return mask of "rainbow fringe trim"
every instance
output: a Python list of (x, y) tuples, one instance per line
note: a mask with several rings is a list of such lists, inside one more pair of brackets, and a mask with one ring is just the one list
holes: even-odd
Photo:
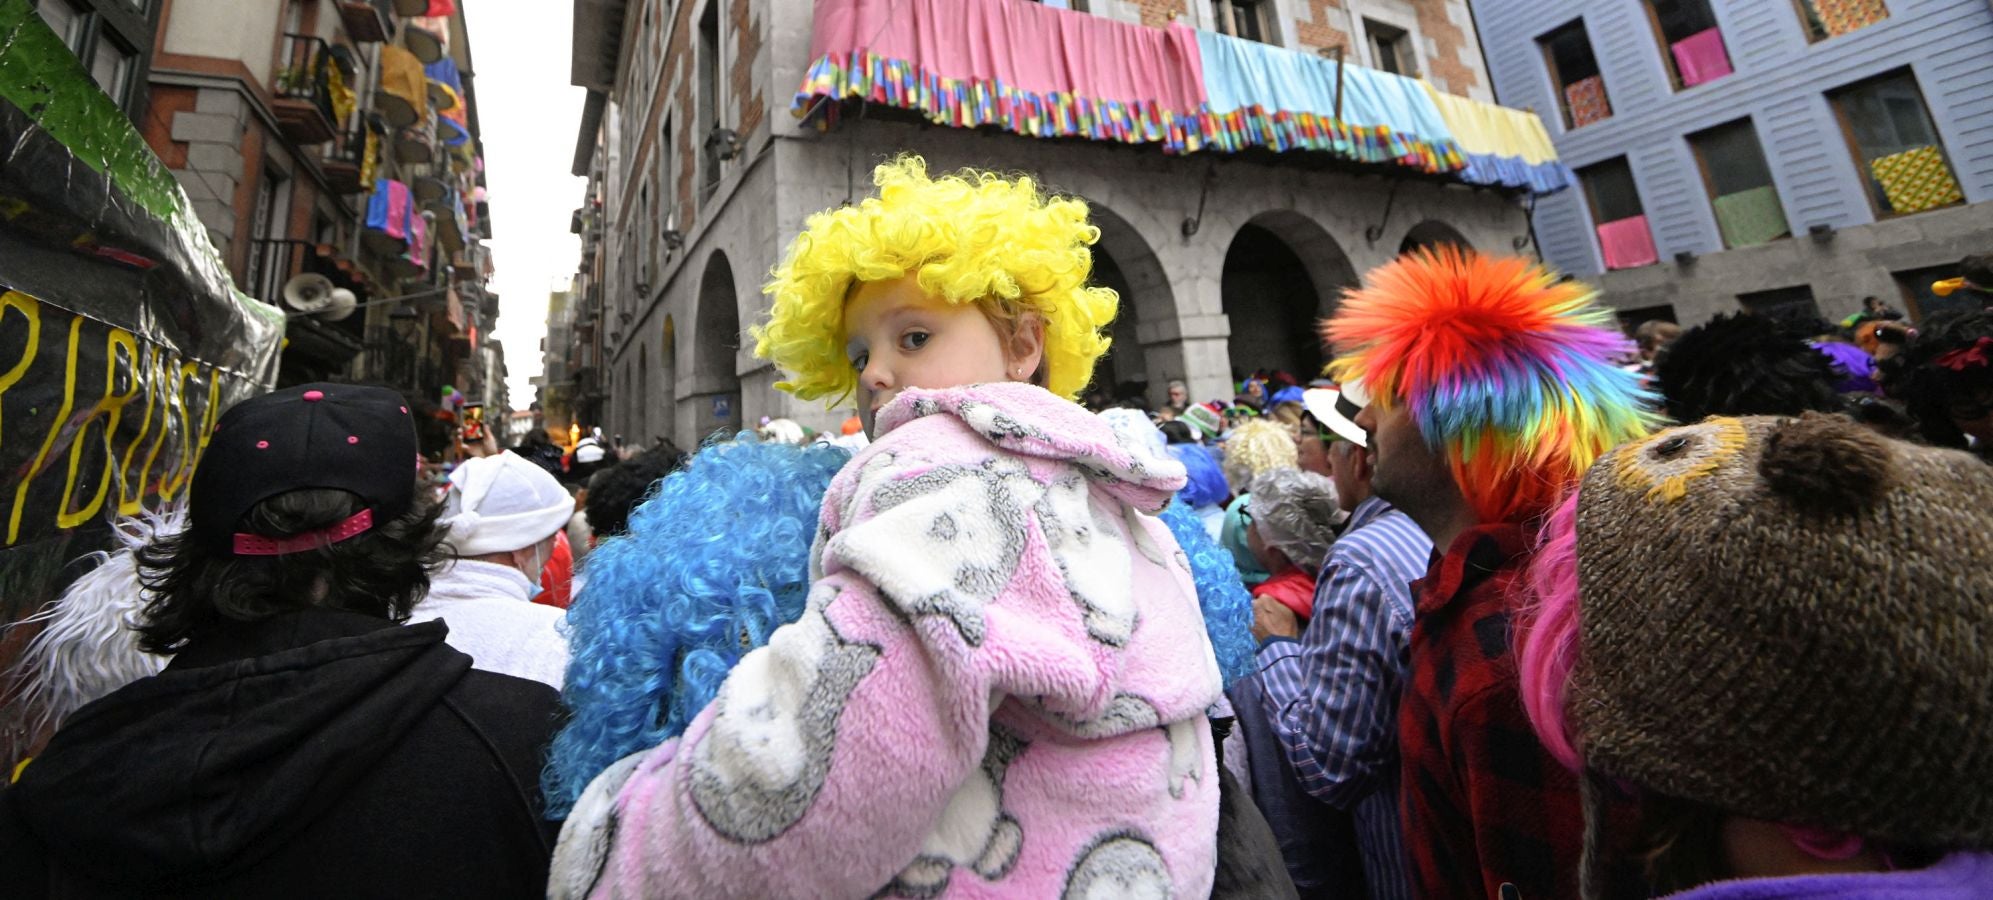
[(1022, 90), (997, 80), (966, 80), (938, 76), (911, 62), (859, 51), (822, 57), (810, 68), (792, 104), (792, 115), (815, 120), (821, 130), (836, 123), (836, 106), (818, 100), (855, 98), (920, 113), (936, 124), (966, 128), (991, 126), (1024, 136), (1040, 138), (1072, 137), (1130, 144), (1159, 144), (1166, 154), (1185, 154), (1206, 150), (1233, 154), (1257, 147), (1279, 152), (1306, 150), (1326, 152), (1363, 163), (1402, 165), (1432, 174), (1458, 173), (1468, 167), (1467, 157), (1450, 137), (1428, 139), (1378, 126), (1355, 125), (1327, 116), (1250, 107), (1223, 114), (1172, 110), (1155, 103), (1128, 103), (1055, 92), (1044, 94)]
[[(995, 80), (963, 80), (934, 75), (917, 64), (858, 51), (847, 56), (828, 55), (819, 59), (809, 70), (791, 108), (796, 117), (806, 117), (817, 98), (854, 98), (919, 112), (936, 124), (966, 128), (993, 126), (1024, 136), (1042, 138), (1075, 137), (1132, 144), (1160, 143), (1166, 152), (1179, 154), (1202, 150), (1204, 135), (1195, 113), (1182, 114), (1153, 103), (1126, 103), (1055, 92), (1044, 94), (1022, 90)], [(834, 111), (817, 119), (822, 129), (835, 123)]]

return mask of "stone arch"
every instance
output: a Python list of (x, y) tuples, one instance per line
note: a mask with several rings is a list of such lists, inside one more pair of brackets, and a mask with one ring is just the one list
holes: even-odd
[(1119, 386), (1146, 383), (1146, 392), (1152, 401), (1161, 394), (1162, 386), (1152, 382), (1141, 333), (1143, 321), (1156, 322), (1175, 315), (1176, 303), (1169, 279), (1156, 253), (1135, 227), (1106, 205), (1089, 199), (1092, 223), (1100, 230), (1100, 237), (1093, 247), (1093, 284), (1114, 289), (1120, 296), (1120, 304), (1111, 331), (1112, 345), (1095, 366), (1094, 380), (1088, 391), (1101, 389), (1113, 394)]
[(1416, 224), (1409, 230), (1399, 246), (1398, 254), (1403, 255), (1424, 248), (1436, 248), (1442, 246), (1451, 246), (1471, 252), (1474, 248), (1461, 232), (1449, 224), (1439, 220), (1426, 220)]
[(1332, 313), (1344, 289), (1359, 283), (1356, 269), (1341, 245), (1316, 221), (1292, 209), (1261, 213), (1240, 226), (1227, 249), (1221, 275), (1222, 306), (1230, 326), (1227, 350), (1233, 379), (1263, 368), (1287, 371), (1304, 383), (1316, 375), (1326, 358), (1318, 335), (1318, 321)]
[(737, 356), (742, 342), (738, 295), (730, 262), (723, 250), (715, 250), (709, 257), (700, 278), (694, 311), (692, 362), (687, 394), (680, 402), (689, 406), (694, 442), (717, 431), (736, 432), (741, 424), (741, 395)]

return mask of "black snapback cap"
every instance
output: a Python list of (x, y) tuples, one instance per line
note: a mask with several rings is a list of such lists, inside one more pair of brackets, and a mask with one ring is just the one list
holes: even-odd
[(415, 498), (418, 454), (414, 425), (406, 402), (398, 393), (385, 388), (316, 382), (257, 396), (235, 405), (220, 417), (194, 473), (189, 499), (190, 531), (194, 539), (222, 552), (233, 552), (242, 519), (256, 505), (272, 497), (301, 489), (337, 489), (360, 496), (376, 524), (406, 513)]

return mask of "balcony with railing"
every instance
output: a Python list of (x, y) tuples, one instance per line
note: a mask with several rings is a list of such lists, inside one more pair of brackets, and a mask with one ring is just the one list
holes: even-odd
[(283, 55), (276, 75), (272, 110), (285, 137), (299, 145), (315, 145), (334, 138), (339, 126), (352, 111), (355, 96), (350, 86), (356, 73), (348, 55), (339, 54), (323, 40), (314, 36), (286, 33), (283, 38)]
[(376, 114), (368, 113), (359, 118), (352, 129), (342, 133), (321, 162), (321, 167), (333, 192), (340, 194), (351, 194), (371, 189), (373, 179), (380, 169), (383, 144), (385, 140), (385, 128)]
[(339, 13), (347, 33), (354, 41), (373, 43), (385, 41), (391, 32), (394, 19), (393, 8), (390, 0), (338, 0)]
[(1025, 0), (817, 0), (809, 67), (791, 106), (795, 116), (830, 129), (857, 103), (897, 110), (949, 127), (995, 129), (1026, 136), (1155, 146), (1166, 154), (1267, 152), (1308, 154), (1368, 170), (1445, 178), (1475, 185), (1542, 194), (1564, 189), (1572, 181), (1537, 115), (1438, 92), (1419, 80), (1177, 24), (1155, 29)]

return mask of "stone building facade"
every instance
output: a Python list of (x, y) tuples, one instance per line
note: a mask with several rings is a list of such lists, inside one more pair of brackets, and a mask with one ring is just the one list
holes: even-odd
[[(1304, 153), (1164, 154), (1151, 147), (1031, 138), (989, 130), (940, 127), (905, 116), (860, 113), (823, 132), (798, 122), (789, 109), (811, 59), (812, 2), (804, 0), (576, 0), (574, 81), (591, 91), (573, 163), (590, 187), (575, 222), (585, 248), (572, 296), (572, 348), (564, 348), (565, 372), (575, 418), (641, 444), (665, 436), (686, 447), (710, 434), (785, 415), (813, 427), (833, 427), (849, 413), (795, 400), (773, 388), (780, 374), (754, 355), (743, 331), (766, 315), (762, 284), (808, 215), (866, 195), (872, 166), (898, 153), (920, 153), (934, 171), (966, 166), (1035, 173), (1050, 189), (1087, 199), (1103, 235), (1095, 249), (1096, 279), (1123, 295), (1111, 355), (1096, 373), (1096, 384), (1136, 386), (1158, 401), (1171, 379), (1184, 379), (1198, 398), (1229, 396), (1240, 373), (1274, 367), (1310, 377), (1323, 363), (1313, 324), (1360, 275), (1412, 245), (1449, 242), (1507, 254), (1530, 249), (1526, 201), (1514, 193), (1339, 164)], [(1436, 87), (1479, 100), (1491, 96), (1466, 3), (1457, 0), (1069, 0), (1061, 5), (1129, 23), (1227, 30), (1250, 10), (1265, 41), (1308, 52), (1344, 44), (1351, 63), (1386, 68), (1369, 33), (1396, 35), (1397, 65), (1428, 75)]]

